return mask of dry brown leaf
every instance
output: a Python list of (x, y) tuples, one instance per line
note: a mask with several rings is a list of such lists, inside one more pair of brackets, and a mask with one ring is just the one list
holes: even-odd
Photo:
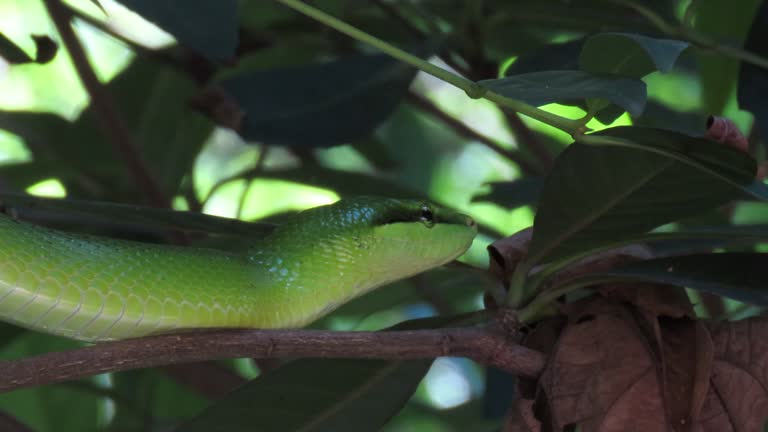
[(704, 432), (723, 432), (727, 431), (754, 432), (763, 431), (768, 415), (768, 319), (761, 317), (734, 322), (713, 323), (708, 325), (711, 333), (714, 347), (714, 359), (709, 391), (700, 416), (700, 430)]
[(533, 408), (534, 401), (529, 399), (521, 398), (517, 398), (513, 403), (505, 418), (502, 430), (504, 432), (541, 432), (541, 423), (534, 417)]
[(548, 407), (551, 430), (561, 430), (568, 425), (579, 424), (584, 432), (599, 431), (667, 431), (667, 421), (662, 401), (662, 391), (659, 385), (655, 356), (627, 307), (610, 303), (602, 299), (594, 299), (570, 308), (572, 321), (563, 332), (549, 363), (540, 380), (540, 401)]
[(500, 239), (494, 242), (487, 247), (490, 256), (489, 271), (500, 281), (508, 282), (512, 274), (519, 263), (526, 255), (533, 231), (532, 226), (520, 231), (508, 237)]
[(518, 232), (509, 237), (500, 239), (489, 245), (487, 248), (490, 260), (489, 265), (489, 272), (498, 283), (498, 287), (495, 291), (485, 294), (484, 299), (485, 308), (489, 310), (494, 310), (498, 309), (498, 305), (503, 305), (506, 296), (509, 290), (509, 284), (511, 277), (519, 263), (526, 255), (533, 231), (531, 226)]
[(694, 430), (709, 389), (709, 383), (713, 360), (713, 346), (708, 330), (701, 321), (688, 319), (663, 318), (659, 319), (661, 339), (661, 379), (667, 416), (674, 431), (687, 431)]
[(661, 316), (677, 318), (695, 318), (694, 310), (686, 293), (683, 288), (666, 285), (643, 283), (627, 283), (605, 285), (599, 286), (599, 292), (605, 297), (614, 301), (630, 303), (646, 313), (654, 320)]

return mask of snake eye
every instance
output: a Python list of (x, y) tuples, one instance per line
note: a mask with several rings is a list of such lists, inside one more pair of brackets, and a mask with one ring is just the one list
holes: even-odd
[(427, 205), (423, 205), (421, 208), (420, 219), (424, 223), (429, 225), (434, 224), (434, 215), (432, 211)]

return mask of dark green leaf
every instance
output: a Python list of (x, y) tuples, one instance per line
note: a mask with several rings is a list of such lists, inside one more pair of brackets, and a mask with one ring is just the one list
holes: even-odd
[(543, 179), (536, 177), (529, 177), (507, 182), (498, 182), (490, 183), (491, 191), (486, 194), (475, 196), (472, 201), (490, 201), (511, 209), (534, 203), (538, 200), (543, 184)]
[(280, 145), (303, 147), (325, 147), (342, 144), (367, 137), (398, 105), (415, 75), (415, 69), (385, 55), (356, 55), (325, 63), (305, 66), (253, 72), (226, 79), (220, 82), (221, 87), (235, 99), (245, 115), (242, 136), (248, 140)]
[[(65, 386), (49, 386), (19, 390), (8, 393), (0, 394), (0, 410), (10, 413), (23, 422), (39, 432), (80, 431), (89, 431), (96, 430), (99, 424), (99, 405), (103, 403), (101, 397)], [(0, 350), (0, 357), (4, 360), (24, 358), (52, 351), (61, 351), (82, 347), (81, 343), (62, 338), (29, 331), (22, 334)]]
[[(768, 149), (768, 102), (768, 70), (747, 62), (742, 62), (740, 71), (737, 96), (740, 108), (751, 111), (755, 118), (756, 125), (764, 139), (763, 143)], [(745, 49), (764, 58), (768, 57), (768, 10), (768, 1), (763, 3), (755, 18), (745, 44)]]
[(627, 33), (602, 33), (590, 37), (585, 41), (580, 57), (581, 69), (588, 72), (597, 73), (609, 73), (632, 78), (641, 78), (648, 74), (656, 71), (667, 72), (671, 69), (679, 56), (688, 46), (688, 42), (666, 39), (657, 39), (637, 34)]
[[(219, 431), (233, 432), (258, 430), (303, 431), (327, 431), (332, 432), (377, 430), (403, 407), (430, 366), (432, 360), (420, 361), (401, 361), (305, 359), (292, 362), (252, 381), (219, 401), (194, 420), (179, 428), (176, 432)], [(399, 330), (438, 327), (456, 322), (457, 317), (439, 317), (405, 322), (393, 328)]]
[(115, 414), (110, 424), (109, 432), (126, 432), (130, 431), (165, 432), (171, 430), (171, 426), (190, 418), (203, 409), (209, 404), (209, 400), (173, 379), (161, 370), (153, 369), (145, 369), (121, 372), (113, 375), (112, 391), (119, 397), (114, 400), (115, 406)]
[(638, 148), (572, 144), (558, 158), (544, 185), (534, 226), (534, 232), (529, 251), (532, 263), (545, 259), (550, 260), (580, 252), (649, 230), (663, 224), (712, 209), (742, 195), (744, 191), (738, 186), (751, 184), (756, 171), (756, 162), (746, 154), (721, 144), (701, 138), (696, 138), (669, 131), (632, 127), (620, 127), (603, 130), (596, 135), (616, 137)]
[(646, 99), (646, 86), (642, 81), (609, 74), (593, 74), (582, 71), (546, 71), (510, 76), (501, 79), (487, 80), (479, 82), (486, 88), (504, 96), (520, 100), (538, 106), (556, 102), (565, 102), (593, 98), (605, 99), (623, 108), (633, 116), (639, 116), (643, 111)]
[(426, 198), (425, 194), (410, 188), (389, 177), (377, 175), (370, 175), (330, 169), (315, 165), (300, 168), (276, 171), (267, 171), (260, 173), (258, 177), (291, 181), (331, 189), (343, 197), (362, 195), (377, 195), (404, 198)]
[(177, 211), (123, 204), (79, 200), (44, 198), (25, 195), (5, 194), (0, 194), (0, 202), (8, 209), (20, 211), (23, 216), (24, 209), (48, 212), (59, 217), (66, 214), (73, 215), (83, 218), (85, 223), (93, 223), (94, 219), (109, 222), (115, 224), (132, 224), (158, 230), (173, 229), (238, 236), (247, 236), (251, 238), (260, 238), (271, 232), (274, 226), (269, 224), (246, 222), (198, 213)]
[(545, 45), (531, 52), (522, 55), (515, 60), (504, 72), (504, 76), (511, 76), (535, 72), (558, 70), (579, 70), (579, 53), (581, 52), (584, 41), (583, 39), (578, 39), (574, 41), (563, 43)]
[(238, 0), (221, 0), (217, 1), (201, 0), (119, 0), (122, 4), (173, 35), (180, 43), (200, 53), (210, 60), (220, 62), (233, 59), (238, 41)]
[(432, 361), (391, 362), (370, 360), (324, 360), (301, 360), (290, 363), (242, 387), (220, 401), (190, 423), (179, 428), (177, 432), (215, 431), (230, 432), (261, 430), (308, 431), (326, 431), (331, 432), (377, 430), (402, 407), (415, 390), (418, 383), (427, 371)]
[(688, 135), (697, 136), (704, 135), (707, 116), (703, 113), (679, 111), (653, 100), (649, 100), (645, 110), (642, 116), (635, 118), (633, 124), (637, 126), (650, 127), (676, 131)]
[[(195, 84), (172, 69), (155, 65), (147, 61), (137, 61), (108, 85), (108, 90), (120, 104), (120, 108), (136, 141), (141, 144), (141, 154), (153, 176), (158, 179), (164, 191), (170, 195), (177, 191), (182, 178), (189, 173), (199, 151), (213, 129), (211, 122), (188, 108), (185, 101), (196, 89)], [(34, 161), (24, 164), (44, 178), (59, 177), (71, 196), (128, 201), (140, 201), (141, 197), (135, 184), (127, 180), (126, 162), (116, 154), (108, 139), (97, 126), (95, 112), (89, 106), (73, 124), (53, 114), (30, 112), (0, 111), (0, 127), (22, 136), (33, 155)]]
[(656, 259), (632, 263), (609, 271), (594, 274), (589, 277), (604, 277), (645, 281), (680, 286), (708, 292), (761, 306), (768, 306), (768, 286), (762, 269), (768, 268), (768, 254), (752, 253), (724, 253), (720, 254), (699, 254)]
[(28, 55), (12, 41), (6, 37), (3, 33), (0, 32), (0, 56), (9, 63), (14, 64), (30, 63), (34, 60)]
[[(724, 44), (740, 46), (746, 37), (750, 25), (762, 0), (744, 0), (736, 2), (719, 0), (698, 2), (693, 6), (696, 10), (694, 24), (695, 29)], [(705, 50), (700, 50), (698, 57), (701, 82), (701, 87), (707, 90), (702, 92), (703, 106), (703, 111), (709, 114), (720, 115), (725, 108), (735, 89), (740, 62), (735, 57), (720, 54)]]

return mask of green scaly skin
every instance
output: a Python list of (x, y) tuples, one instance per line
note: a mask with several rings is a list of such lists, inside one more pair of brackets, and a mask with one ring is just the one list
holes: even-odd
[[(0, 216), (0, 320), (44, 332), (87, 341), (123, 339), (193, 328), (249, 327), (254, 328), (281, 328), (302, 326), (326, 314), (347, 301), (380, 286), (446, 263), (463, 254), (471, 244), (478, 230), (471, 218), (431, 204), (424, 211), (424, 201), (362, 197), (302, 211), (242, 255), (207, 249), (149, 244), (88, 236), (47, 229)], [(422, 220), (431, 213), (433, 222)]]

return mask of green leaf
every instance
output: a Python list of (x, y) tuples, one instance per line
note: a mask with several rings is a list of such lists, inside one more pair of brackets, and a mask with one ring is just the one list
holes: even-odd
[[(761, 0), (744, 0), (736, 2), (725, 0), (705, 0), (695, 2), (695, 15), (694, 26), (696, 30), (726, 45), (741, 46), (746, 36), (754, 16), (760, 5)], [(728, 56), (701, 49), (698, 54), (701, 88), (707, 90), (702, 92), (703, 106), (703, 111), (707, 113), (717, 115), (722, 113), (733, 94), (736, 84), (740, 62), (732, 56)]]
[[(64, 385), (26, 389), (0, 394), (0, 410), (10, 413), (35, 431), (44, 432), (73, 431), (87, 431), (98, 430), (100, 405), (104, 403), (101, 397)], [(0, 350), (0, 356), (3, 360), (23, 358), (41, 354), (52, 351), (61, 351), (83, 347), (80, 342), (29, 331), (19, 336)]]
[[(740, 108), (749, 110), (755, 117), (756, 126), (764, 137), (768, 133), (768, 95), (768, 70), (747, 62), (743, 62), (740, 69), (738, 81), (737, 97)], [(744, 46), (746, 50), (764, 58), (768, 58), (768, 46), (765, 42), (768, 38), (768, 2), (764, 2), (757, 13)], [(768, 149), (768, 140), (764, 139), (762, 141), (765, 148)]]
[(543, 180), (538, 177), (529, 177), (507, 182), (496, 182), (490, 183), (491, 190), (486, 194), (478, 195), (473, 198), (473, 202), (484, 201), (490, 201), (498, 204), (508, 209), (512, 209), (537, 202), (540, 195), (543, 184)]
[(505, 77), (501, 79), (485, 80), (479, 82), (486, 88), (504, 96), (524, 101), (533, 105), (539, 106), (555, 102), (564, 102), (594, 98), (605, 99), (623, 108), (633, 116), (639, 116), (643, 111), (647, 95), (645, 83), (637, 79), (629, 78), (608, 74), (594, 74), (582, 71), (543, 71)]
[[(220, 431), (232, 432), (260, 430), (311, 431), (327, 431), (332, 432), (377, 430), (404, 406), (429, 368), (432, 360), (412, 361), (302, 359), (287, 364), (276, 370), (254, 380), (220, 400), (194, 420), (178, 428), (175, 432)], [(404, 322), (390, 330), (400, 330), (437, 327), (456, 323), (464, 317), (439, 317)]]
[(241, 133), (245, 139), (270, 144), (303, 147), (325, 147), (337, 145), (368, 137), (378, 125), (388, 117), (398, 105), (416, 73), (415, 69), (386, 55), (355, 55), (325, 63), (296, 67), (274, 69), (247, 73), (220, 81), (221, 87), (235, 99), (245, 115), (244, 127)]
[[(115, 98), (135, 140), (141, 145), (141, 154), (148, 168), (159, 181), (164, 192), (170, 196), (177, 191), (183, 177), (189, 173), (197, 155), (213, 129), (213, 123), (186, 107), (186, 99), (196, 91), (196, 85), (173, 69), (156, 65), (147, 61), (137, 61), (108, 84), (108, 90)], [(25, 164), (46, 178), (59, 177), (71, 197), (92, 197), (121, 201), (141, 201), (142, 194), (134, 183), (128, 181), (126, 163), (118, 155), (97, 124), (93, 106), (85, 110), (74, 123), (48, 113), (0, 111), (0, 126), (18, 135), (24, 139), (33, 155), (33, 161)]]
[(330, 169), (317, 165), (312, 165), (299, 168), (259, 173), (258, 178), (278, 179), (331, 189), (343, 197), (362, 195), (378, 195), (405, 198), (426, 198), (426, 194), (401, 184), (395, 179), (379, 175), (371, 175)]
[(221, 0), (213, 2), (208, 0), (118, 0), (125, 6), (173, 35), (180, 43), (201, 54), (213, 61), (221, 62), (233, 59), (238, 42), (238, 0)]
[(398, 412), (415, 390), (418, 383), (427, 371), (432, 361), (413, 361), (393, 362), (370, 360), (301, 360), (290, 363), (242, 387), (220, 401), (190, 423), (179, 428), (177, 432), (215, 431), (230, 432), (261, 430), (322, 431), (336, 432), (347, 431), (376, 430)]
[(719, 254), (700, 254), (662, 258), (636, 262), (607, 271), (593, 274), (588, 276), (598, 278), (603, 277), (644, 281), (681, 286), (707, 292), (761, 306), (768, 306), (768, 287), (764, 273), (759, 270), (768, 268), (768, 254), (756, 253), (723, 253)]
[(546, 260), (552, 260), (611, 243), (622, 238), (642, 233), (660, 225), (712, 209), (742, 195), (744, 191), (740, 187), (751, 183), (756, 171), (756, 162), (746, 154), (727, 146), (701, 138), (696, 138), (669, 131), (634, 127), (618, 127), (604, 130), (594, 135), (619, 138), (619, 142), (632, 147), (598, 146), (576, 143), (571, 145), (558, 157), (552, 170), (545, 182), (534, 225), (534, 231), (529, 250), (530, 264)]
[(132, 205), (92, 201), (64, 199), (43, 198), (26, 195), (8, 194), (0, 194), (0, 203), (13, 210), (32, 210), (52, 213), (55, 218), (64, 215), (76, 216), (82, 223), (93, 224), (95, 219), (113, 224), (132, 224), (147, 228), (160, 230), (175, 229), (190, 231), (257, 238), (263, 237), (274, 229), (274, 225), (269, 224), (248, 222), (191, 212), (177, 211)]
[(49, 36), (43, 35), (30, 35), (36, 46), (36, 54), (34, 58), (31, 57), (0, 31), (0, 55), (7, 63), (14, 64), (36, 63), (43, 64), (47, 63), (54, 58), (59, 46)]
[(17, 46), (14, 42), (7, 38), (4, 34), (0, 32), (0, 56), (9, 63), (14, 64), (21, 64), (33, 62), (33, 59), (23, 50)]
[(648, 74), (656, 71), (667, 72), (671, 69), (682, 52), (690, 45), (686, 42), (667, 39), (658, 39), (631, 33), (602, 33), (590, 37), (585, 41), (580, 57), (580, 65), (582, 70), (594, 73), (610, 73), (632, 78), (641, 78)]
[(118, 396), (114, 401), (115, 405), (115, 414), (110, 423), (109, 432), (142, 431), (169, 431), (171, 426), (190, 418), (203, 409), (209, 404), (209, 400), (172, 378), (161, 370), (155, 369), (144, 369), (121, 372), (113, 375), (112, 391)]

